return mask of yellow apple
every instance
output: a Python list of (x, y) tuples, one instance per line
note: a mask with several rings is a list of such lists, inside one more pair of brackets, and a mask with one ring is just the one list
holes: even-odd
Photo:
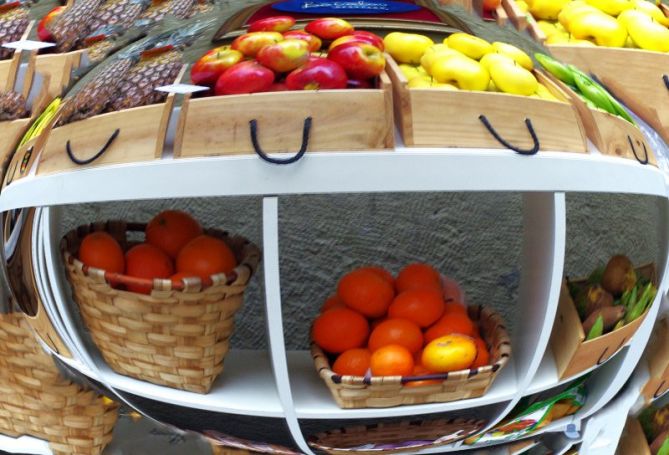
[(545, 44), (565, 44), (569, 42), (570, 40), (570, 34), (561, 32), (557, 32), (547, 37)]
[(560, 11), (572, 0), (533, 0), (529, 7), (529, 11), (536, 19), (551, 20), (556, 20)]
[(427, 76), (419, 76), (413, 78), (407, 83), (407, 87), (412, 88), (428, 88), (432, 87), (433, 81), (431, 77)]
[(436, 60), (431, 67), (432, 75), (437, 82), (442, 83), (447, 83), (456, 85), (459, 89), (485, 91), (487, 88), (490, 80), (490, 76), (488, 72), (480, 63), (475, 60), (465, 56), (447, 56)]
[(444, 44), (436, 44), (427, 48), (420, 61), (421, 66), (428, 74), (432, 65), (436, 59), (442, 56), (449, 55), (462, 55), (461, 53), (455, 50), (450, 48)]
[(656, 4), (643, 0), (632, 0), (633, 5), (634, 9), (642, 12), (647, 15), (648, 15), (656, 21), (665, 26), (669, 26), (669, 18), (666, 17), (662, 11)]
[(538, 20), (537, 23), (538, 28), (548, 37), (558, 32), (557, 28), (555, 23), (543, 20)]
[(633, 7), (633, 3), (628, 0), (586, 0), (586, 3), (596, 8), (609, 15), (614, 16), (618, 16), (620, 13)]
[[(629, 18), (625, 21), (627, 25), (627, 30), (633, 42), (641, 49), (660, 52), (669, 52), (669, 29), (647, 16), (642, 17), (638, 16)], [(627, 14), (632, 11), (626, 11)]]
[(418, 34), (398, 32), (390, 32), (384, 39), (385, 50), (399, 63), (419, 64), (422, 56), (426, 49), (435, 43), (429, 37)]
[(621, 23), (611, 16), (598, 12), (596, 13), (587, 13), (579, 15), (570, 21), (569, 31), (574, 38), (578, 39), (594, 41), (598, 46), (615, 47), (623, 47), (627, 38), (627, 32)]
[(533, 70), (533, 63), (531, 58), (525, 52), (518, 48), (512, 45), (506, 43), (500, 42), (493, 42), (492, 45), (495, 52), (501, 54), (506, 55), (510, 57), (517, 63), (527, 70)]
[(546, 86), (540, 83), (538, 83), (537, 88), (535, 93), (541, 98), (552, 101), (562, 101), (553, 95), (553, 94)]
[(583, 2), (578, 2), (574, 1), (566, 6), (560, 13), (558, 17), (559, 24), (563, 26), (565, 30), (569, 31), (572, 20), (582, 14), (595, 12), (604, 14), (596, 8)]
[(496, 87), (503, 92), (513, 94), (528, 96), (534, 94), (537, 90), (538, 82), (532, 73), (523, 67), (515, 64), (501, 63), (492, 66), (490, 70), (490, 76)]
[(487, 54), (481, 58), (480, 62), (489, 72), (491, 65), (501, 63), (509, 63), (513, 64), (515, 62), (512, 58), (507, 55), (494, 53)]
[(459, 33), (450, 34), (444, 41), (448, 46), (449, 48), (454, 49), (473, 59), (478, 60), (486, 54), (492, 52), (492, 47), (490, 43), (483, 39), (466, 33)]
[(447, 90), (454, 91), (460, 90), (455, 85), (447, 83), (443, 83), (435, 82), (432, 84), (432, 88), (443, 90)]
[(406, 64), (399, 64), (399, 68), (404, 75), (407, 80), (408, 81), (409, 81), (415, 77), (418, 77), (420, 74), (417, 66), (410, 65)]

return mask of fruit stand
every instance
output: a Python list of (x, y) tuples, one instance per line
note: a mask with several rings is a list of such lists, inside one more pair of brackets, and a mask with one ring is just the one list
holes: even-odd
[[(253, 68), (264, 93), (249, 93), (226, 71), (212, 82), (191, 69), (226, 39), (242, 53), (246, 34), (226, 22), (197, 27), (190, 23), (180, 33), (151, 34), (92, 70), (37, 134), (15, 149), (4, 176), (0, 196), (5, 274), (15, 302), (43, 347), (63, 370), (151, 421), (202, 433), (222, 447), (269, 453), (439, 453), (497, 449), (519, 454), (540, 443), (562, 454), (580, 445), (580, 454), (613, 453), (628, 414), (662, 396), (667, 387), (666, 300), (669, 251), (669, 179), (662, 166), (669, 156), (626, 109), (603, 111), (587, 104), (579, 90), (537, 65), (525, 69), (516, 51), (486, 51), (500, 56), (483, 82), (441, 75), (434, 65), (398, 52), (385, 32), (385, 55), (366, 42), (367, 51), (386, 63), (357, 79), (332, 44), (326, 57), (309, 57), (306, 44), (298, 48), (302, 63), (273, 72), (306, 71), (314, 61), (340, 61), (349, 73), (321, 90), (293, 92), (271, 84), (308, 85), (303, 73), (278, 81), (266, 67), (286, 62), (265, 59), (258, 49), (239, 71)], [(652, 253), (639, 261), (635, 251), (598, 252), (604, 278), (584, 275), (579, 263), (593, 263), (574, 251), (574, 232), (584, 224), (574, 218), (579, 197), (605, 208), (604, 197), (630, 197), (653, 219), (644, 235)], [(171, 265), (163, 274), (132, 274), (130, 252), (152, 243), (150, 231), (172, 209), (198, 213), (203, 225), (174, 251), (162, 248)], [(134, 65), (123, 77), (146, 74), (161, 80), (139, 97), (113, 93), (115, 102), (101, 107), (82, 95), (126, 58)], [(442, 247), (453, 251), (480, 238), (495, 242), (494, 226), (476, 221), (491, 203), (515, 226), (468, 269), (473, 278), (433, 252)], [(375, 366), (383, 324), (402, 319), (418, 327), (405, 372)], [(403, 309), (401, 297), (412, 290), (399, 284), (406, 268), (431, 263), (436, 276), (437, 308), (432, 316)], [(200, 273), (179, 264), (191, 240), (208, 237), (197, 256), (226, 244), (232, 258), (223, 268)], [(387, 295), (378, 311), (341, 283), (370, 264), (391, 272), (389, 284), (368, 270), (361, 273)], [(392, 230), (393, 218), (377, 208), (395, 199), (406, 205), (408, 229), (441, 231), (462, 221), (462, 233), (426, 239)], [(86, 258), (84, 242), (94, 232), (104, 232), (119, 244), (120, 268), (103, 267)], [(498, 301), (475, 288), (504, 288), (502, 271), (491, 270), (496, 283), (486, 285), (487, 262), (494, 264), (493, 251), (508, 253), (515, 288)], [(452, 366), (432, 343), (443, 337), (461, 336), (469, 358)], [(427, 334), (451, 313), (441, 307), (457, 303), (472, 331)], [(358, 373), (340, 372), (337, 362), (350, 348), (369, 350), (373, 360)], [(255, 341), (242, 340), (233, 333), (235, 313), (252, 309)], [(620, 274), (635, 278), (622, 287), (610, 284), (607, 260), (615, 253), (626, 254)], [(360, 341), (342, 340), (344, 327), (320, 320), (338, 311), (359, 327)], [(0, 447), (51, 453), (33, 439), (1, 438)], [(431, 43), (466, 34), (444, 24), (430, 23)], [(617, 249), (617, 236), (631, 235), (625, 221), (611, 214), (609, 232)], [(408, 64), (432, 73), (420, 86), (407, 75)], [(486, 63), (451, 38), (450, 46), (480, 67)], [(582, 301), (582, 290), (610, 293), (610, 301)], [(526, 83), (517, 85), (496, 76), (512, 67)], [(322, 23), (303, 21), (299, 25), (325, 37)], [(317, 310), (335, 288), (335, 309)], [(357, 28), (378, 31), (371, 20), (352, 21)], [(345, 208), (356, 198), (363, 208), (347, 215)], [(198, 32), (206, 34), (206, 50), (196, 47)], [(167, 61), (172, 66), (152, 74), (152, 65)], [(464, 211), (454, 209), (458, 197), (471, 203)], [(440, 223), (440, 212), (453, 214), (453, 224)], [(464, 289), (458, 298), (448, 300), (447, 289)], [(73, 100), (91, 110), (72, 111)], [(497, 41), (490, 49), (509, 49)], [(266, 440), (251, 440), (265, 430)]]

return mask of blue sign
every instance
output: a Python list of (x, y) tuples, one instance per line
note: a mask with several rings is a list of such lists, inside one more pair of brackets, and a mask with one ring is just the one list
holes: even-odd
[(288, 0), (273, 4), (272, 8), (279, 11), (305, 14), (332, 15), (357, 14), (379, 14), (402, 13), (420, 10), (420, 7), (412, 3), (408, 3), (389, 0), (299, 0)]

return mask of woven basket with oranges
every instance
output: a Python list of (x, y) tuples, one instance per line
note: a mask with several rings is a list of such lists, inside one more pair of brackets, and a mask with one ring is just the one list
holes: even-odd
[(461, 290), (456, 282), (440, 275), (438, 271), (426, 264), (416, 263), (404, 267), (396, 278), (381, 267), (361, 267), (346, 274), (339, 281), (336, 294), (328, 298), (312, 327), (312, 351), (316, 368), (341, 408), (381, 407), (451, 401), (482, 396), (510, 357), (510, 342), (501, 318), (491, 309), (478, 306), (465, 307)]

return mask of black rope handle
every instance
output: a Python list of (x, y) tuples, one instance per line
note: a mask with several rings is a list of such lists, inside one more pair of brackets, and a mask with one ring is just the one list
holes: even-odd
[(526, 118), (525, 123), (528, 130), (533, 141), (534, 145), (531, 149), (521, 149), (514, 146), (502, 138), (492, 126), (485, 115), (480, 114), (479, 119), (495, 139), (508, 149), (512, 150), (521, 155), (534, 155), (540, 150), (540, 144), (530, 119)]
[(664, 82), (667, 89), (669, 90), (669, 76), (665, 74), (662, 78)]
[(250, 120), (250, 129), (251, 141), (256, 154), (262, 159), (273, 164), (290, 164), (295, 162), (302, 158), (308, 147), (309, 138), (312, 121), (312, 117), (308, 116), (304, 121), (302, 136), (302, 143), (299, 151), (293, 156), (289, 158), (274, 158), (270, 157), (264, 152), (262, 150), (259, 144), (257, 136), (257, 120), (255, 119)]
[(646, 147), (645, 142), (640, 142), (643, 147), (644, 152), (644, 156), (645, 156), (643, 160), (640, 159), (636, 152), (636, 150), (633, 142), (631, 137), (628, 134), (628, 141), (633, 152), (634, 156), (639, 163), (643, 165), (647, 165), (649, 161), (647, 148)]
[(101, 157), (107, 150), (120, 133), (120, 129), (117, 128), (110, 137), (104, 145), (95, 155), (90, 158), (82, 160), (75, 157), (71, 149), (70, 140), (68, 139), (66, 143), (66, 150), (68, 155), (72, 162), (78, 165), (86, 165), (91, 163)]

